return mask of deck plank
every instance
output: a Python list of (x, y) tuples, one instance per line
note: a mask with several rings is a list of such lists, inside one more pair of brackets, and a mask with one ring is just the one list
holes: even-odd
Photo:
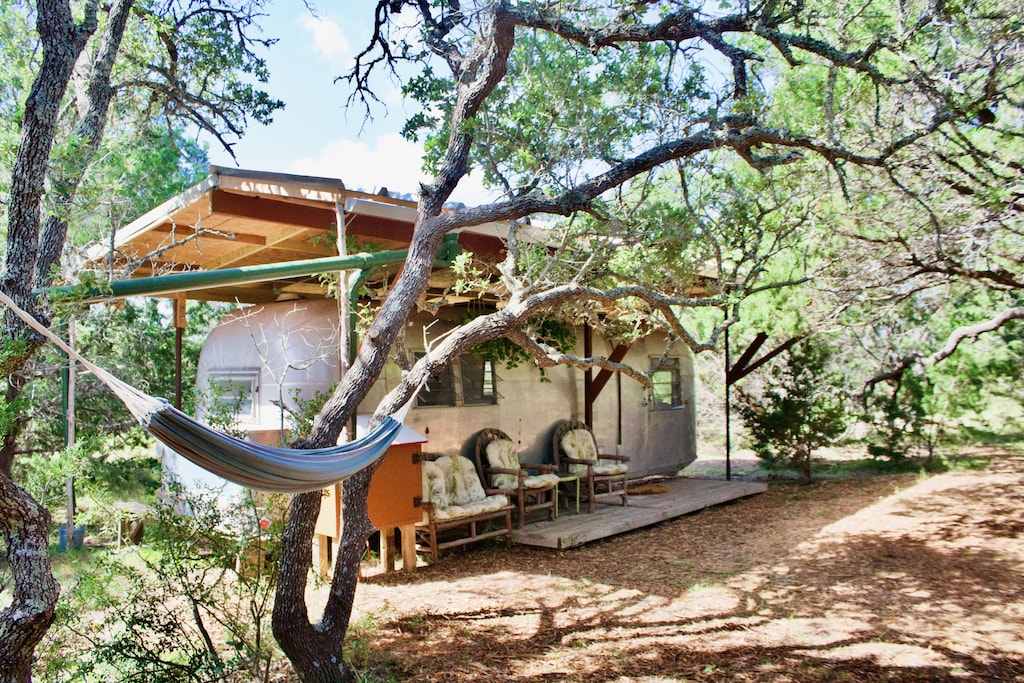
[(521, 544), (556, 549), (566, 549), (580, 546), (586, 543), (679, 517), (715, 505), (764, 492), (768, 487), (766, 483), (747, 481), (729, 481), (698, 479), (674, 479), (661, 482), (670, 488), (669, 493), (650, 495), (630, 495), (628, 507), (599, 503), (594, 513), (585, 513), (585, 506), (580, 513), (562, 511), (557, 519), (528, 523), (522, 530), (513, 530), (513, 541)]

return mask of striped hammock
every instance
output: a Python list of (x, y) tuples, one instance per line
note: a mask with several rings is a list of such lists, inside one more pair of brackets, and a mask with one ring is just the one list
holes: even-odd
[(225, 434), (200, 423), (178, 410), (164, 399), (153, 397), (122, 381), (84, 358), (0, 291), (0, 300), (27, 324), (80, 363), (108, 386), (146, 430), (176, 452), (197, 465), (227, 480), (251, 489), (287, 493), (299, 493), (320, 490), (343, 480), (371, 464), (386, 451), (401, 430), (404, 417), (413, 401), (409, 400), (396, 415), (386, 417), (381, 424), (357, 440), (332, 447), (304, 450), (258, 444)]

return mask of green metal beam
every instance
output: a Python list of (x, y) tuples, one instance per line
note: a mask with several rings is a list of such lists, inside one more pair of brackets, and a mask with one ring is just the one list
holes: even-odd
[[(36, 292), (52, 299), (65, 299), (83, 303), (94, 303), (112, 299), (140, 296), (159, 296), (182, 292), (226, 286), (255, 283), (343, 270), (371, 270), (379, 267), (405, 262), (409, 250), (391, 250), (374, 253), (312, 259), (282, 263), (240, 267), (209, 271), (197, 271), (114, 281), (102, 286), (84, 290), (80, 287), (68, 286), (56, 287)], [(456, 235), (448, 235), (438, 253), (436, 264), (448, 266), (460, 251)]]

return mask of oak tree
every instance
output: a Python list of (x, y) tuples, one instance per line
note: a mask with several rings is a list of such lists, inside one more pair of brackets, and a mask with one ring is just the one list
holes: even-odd
[[(426, 287), (436, 250), (450, 231), (491, 221), (509, 221), (508, 250), (495, 275), (507, 292), (503, 308), (477, 317), (446, 336), (408, 372), (405, 380), (377, 409), (378, 417), (396, 409), (424, 376), (479, 343), (502, 336), (521, 346), (541, 365), (566, 363), (619, 370), (644, 381), (644, 370), (558, 352), (535, 341), (530, 326), (539, 314), (556, 312), (597, 320), (597, 310), (619, 310), (698, 352), (712, 347), (737, 313), (734, 303), (760, 285), (756, 279), (722, 278), (701, 296), (686, 295), (694, 273), (660, 282), (638, 282), (624, 276), (615, 255), (647, 247), (641, 208), (650, 187), (663, 187), (666, 171), (682, 178), (680, 194), (701, 174), (739, 161), (770, 179), (824, 161), (823, 179), (842, 184), (854, 168), (893, 181), (892, 168), (932, 136), (956, 136), (1001, 89), (1013, 55), (991, 52), (960, 66), (960, 80), (947, 78), (958, 29), (945, 21), (946, 8), (923, 3), (837, 3), (823, 7), (787, 2), (705, 4), (667, 0), (631, 2), (486, 2), (382, 0), (375, 4), (373, 35), (348, 76), (353, 99), (373, 105), (375, 77), (382, 72), (401, 78), (408, 68), (418, 68), (405, 90), (424, 105), (407, 127), (408, 134), (427, 132), (428, 160), (434, 179), (420, 188), (418, 214), (408, 260), (365, 335), (356, 360), (317, 419), (306, 446), (330, 446), (380, 373)], [(350, 679), (341, 650), (353, 604), (360, 555), (372, 529), (365, 508), (372, 467), (344, 482), (345, 527), (326, 608), (317, 623), (311, 620), (304, 595), (319, 494), (294, 496), (284, 536), (274, 618), (274, 633), (303, 682)], [(797, 69), (817, 74), (822, 84), (837, 78), (865, 93), (872, 106), (845, 113), (835, 101), (822, 106), (823, 115), (800, 118), (775, 106), (770, 87), (783, 74)], [(444, 210), (457, 184), (476, 166), (505, 194), (490, 204)], [(523, 238), (532, 216), (565, 217), (542, 249)], [(680, 222), (673, 248), (688, 249), (703, 233), (695, 211)], [(727, 309), (730, 314), (701, 330), (687, 312), (697, 308)], [(738, 247), (721, 261), (756, 263), (758, 255)], [(1006, 22), (981, 10), (959, 10), (975, 22)]]

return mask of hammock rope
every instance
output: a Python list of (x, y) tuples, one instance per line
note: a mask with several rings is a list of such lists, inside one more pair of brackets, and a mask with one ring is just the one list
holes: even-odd
[(298, 493), (321, 490), (345, 479), (368, 466), (386, 451), (402, 428), (402, 422), (419, 390), (392, 416), (388, 416), (375, 428), (359, 439), (332, 447), (304, 450), (264, 445), (240, 439), (203, 425), (174, 407), (165, 399), (151, 396), (119, 379), (86, 359), (20, 307), (1, 291), (0, 301), (33, 329), (80, 363), (111, 389), (139, 422), (142, 427), (177, 453), (202, 468), (246, 488), (285, 493)]

